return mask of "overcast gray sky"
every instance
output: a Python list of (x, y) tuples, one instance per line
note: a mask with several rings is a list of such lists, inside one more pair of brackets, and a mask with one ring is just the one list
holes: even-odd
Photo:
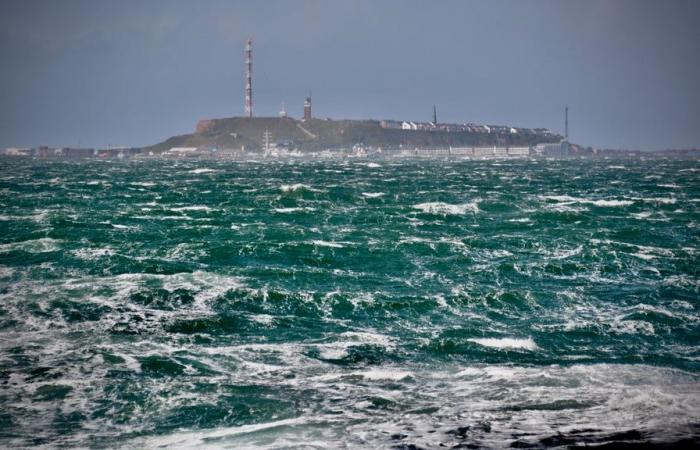
[(243, 115), (243, 46), (248, 35), (254, 39), (254, 113), (261, 116), (276, 115), (284, 101), (291, 116), (301, 116), (303, 99), (311, 89), (316, 117), (431, 120), (433, 104), (437, 104), (439, 120), (549, 128), (563, 133), (563, 107), (569, 104), (571, 140), (585, 145), (650, 149), (700, 147), (700, 1), (569, 1), (565, 0), (461, 1), (202, 1), (176, 0), (126, 1), (60, 1), (0, 0), (0, 146), (69, 145), (75, 146), (144, 145), (193, 131), (197, 119)]

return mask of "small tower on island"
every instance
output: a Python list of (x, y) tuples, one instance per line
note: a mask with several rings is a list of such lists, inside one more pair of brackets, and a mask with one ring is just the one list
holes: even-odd
[(437, 106), (433, 105), (433, 119), (432, 123), (435, 125), (437, 125), (437, 116), (436, 107)]
[(286, 118), (287, 116), (287, 112), (286, 107), (284, 101), (279, 112), (279, 117), (282, 118)]
[(303, 112), (303, 120), (306, 121), (311, 119), (312, 117), (312, 111), (311, 94), (309, 94), (309, 96), (305, 99), (304, 103)]

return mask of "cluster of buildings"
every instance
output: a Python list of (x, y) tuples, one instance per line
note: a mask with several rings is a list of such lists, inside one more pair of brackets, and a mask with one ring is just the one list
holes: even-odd
[(381, 128), (387, 129), (431, 131), (454, 132), (462, 132), (488, 134), (497, 134), (501, 135), (508, 134), (535, 135), (552, 136), (555, 134), (546, 128), (537, 128), (533, 129), (494, 125), (482, 125), (470, 123), (462, 123), (464, 124), (452, 123), (422, 122), (387, 120), (381, 120), (379, 123)]

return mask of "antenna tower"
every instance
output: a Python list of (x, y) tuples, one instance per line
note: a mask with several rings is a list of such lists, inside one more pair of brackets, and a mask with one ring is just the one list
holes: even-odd
[(566, 106), (565, 109), (565, 140), (568, 141), (568, 106)]
[(249, 38), (246, 45), (245, 50), (246, 79), (245, 90), (245, 116), (249, 118), (253, 118), (252, 97), (252, 39)]

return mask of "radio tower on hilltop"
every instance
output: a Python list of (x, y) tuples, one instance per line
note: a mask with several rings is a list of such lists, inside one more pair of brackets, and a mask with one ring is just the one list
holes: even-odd
[(245, 116), (249, 118), (253, 118), (252, 99), (252, 39), (249, 38), (246, 45), (245, 50), (246, 79), (245, 90)]

